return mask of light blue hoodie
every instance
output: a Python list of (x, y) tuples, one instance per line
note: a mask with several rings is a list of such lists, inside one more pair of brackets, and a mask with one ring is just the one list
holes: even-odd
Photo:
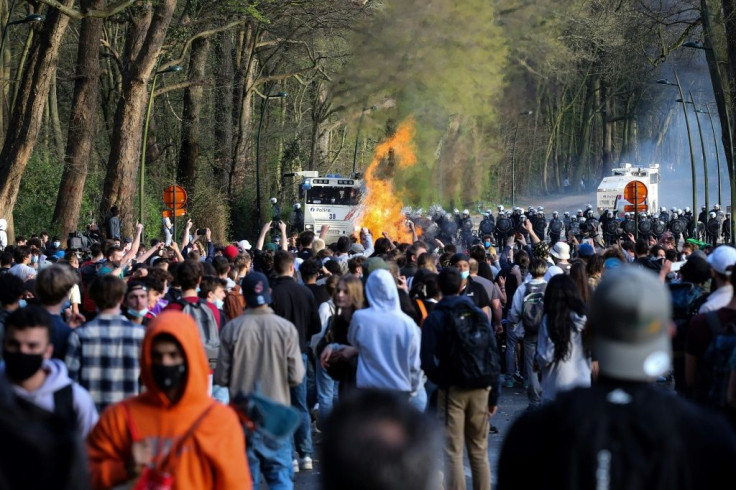
[(357, 388), (373, 388), (411, 393), (420, 387), (422, 376), (420, 358), (420, 330), (411, 318), (401, 311), (397, 287), (393, 277), (388, 271), (380, 269), (371, 273), (366, 282), (366, 294), (370, 307), (354, 312), (349, 328), (348, 335), (348, 342), (359, 351), (356, 381)]
[(20, 397), (42, 409), (52, 412), (54, 411), (54, 392), (72, 383), (73, 406), (76, 416), (78, 433), (84, 439), (98, 421), (98, 413), (91, 397), (87, 391), (69, 378), (66, 366), (63, 362), (57, 359), (43, 360), (42, 368), (47, 372), (47, 376), (40, 388), (30, 392), (17, 385), (12, 384), (13, 391)]

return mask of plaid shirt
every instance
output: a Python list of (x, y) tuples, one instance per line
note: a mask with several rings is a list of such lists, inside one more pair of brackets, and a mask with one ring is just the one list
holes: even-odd
[(88, 390), (99, 413), (108, 405), (139, 394), (139, 380), (140, 374), (139, 357), (146, 327), (132, 323), (121, 314), (100, 315), (74, 330), (69, 337), (66, 362), (70, 378)]

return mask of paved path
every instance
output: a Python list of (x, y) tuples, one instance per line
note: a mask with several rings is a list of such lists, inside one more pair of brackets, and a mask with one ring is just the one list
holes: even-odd
[[(492, 418), (492, 422), (499, 430), (499, 434), (489, 434), (489, 455), (492, 471), (492, 482), (495, 486), (497, 475), (497, 463), (504, 437), (514, 419), (525, 410), (528, 404), (525, 392), (520, 386), (511, 389), (503, 388), (500, 399), (498, 413)], [(296, 473), (294, 489), (309, 490), (319, 490), (319, 477), (320, 467), (319, 463), (320, 439), (320, 433), (314, 433), (313, 438), (315, 446), (314, 465), (314, 471)], [(470, 478), (470, 471), (466, 460), (466, 475), (468, 479), (468, 488), (472, 488)], [(268, 488), (264, 483), (260, 489)]]

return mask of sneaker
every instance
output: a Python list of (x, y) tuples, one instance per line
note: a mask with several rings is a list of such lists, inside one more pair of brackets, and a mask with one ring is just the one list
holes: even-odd
[(515, 385), (514, 380), (511, 378), (507, 378), (505, 382), (505, 387), (508, 388), (513, 388)]
[(299, 462), (297, 459), (293, 459), (292, 464), (294, 473), (298, 473), (300, 470)]
[(311, 457), (307, 456), (304, 457), (299, 460), (299, 467), (301, 470), (310, 471), (313, 469), (313, 461)]
[(519, 371), (516, 371), (513, 376), (513, 377), (517, 382), (522, 383), (526, 380), (525, 379), (521, 374)]

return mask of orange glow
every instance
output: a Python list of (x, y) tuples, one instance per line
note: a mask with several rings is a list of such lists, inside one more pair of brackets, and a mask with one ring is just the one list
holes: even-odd
[(401, 242), (411, 242), (412, 238), (405, 224), (406, 219), (401, 210), (403, 206), (400, 193), (394, 189), (392, 181), (395, 168), (407, 168), (413, 166), (416, 162), (413, 140), (415, 133), (414, 119), (410, 118), (400, 124), (394, 135), (376, 147), (372, 161), (365, 173), (366, 196), (363, 203), (362, 226), (368, 228), (376, 239), (380, 237), (382, 232), (386, 232), (392, 240), (397, 240)]

